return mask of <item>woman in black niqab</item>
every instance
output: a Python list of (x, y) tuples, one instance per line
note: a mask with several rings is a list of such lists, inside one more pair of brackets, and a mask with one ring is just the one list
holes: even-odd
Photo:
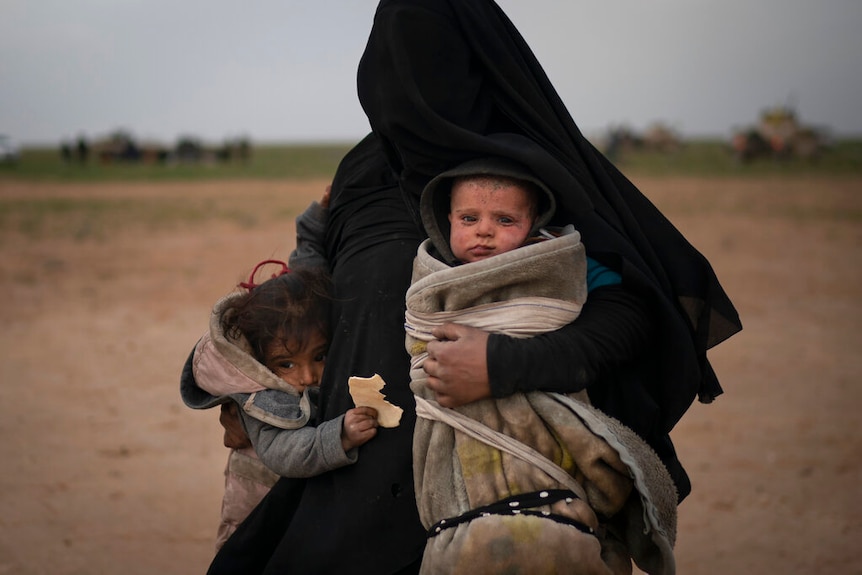
[[(688, 480), (677, 461), (668, 434), (696, 396), (707, 402), (722, 392), (706, 358), (706, 350), (740, 329), (738, 317), (707, 262), (635, 187), (583, 138), (527, 45), (497, 5), (490, 0), (381, 0), (358, 75), (359, 96), (374, 132), (345, 157), (333, 183), (332, 212), (327, 242), (337, 294), (337, 322), (321, 387), (320, 419), (332, 419), (351, 406), (346, 389), (346, 376), (380, 373), (387, 382), (386, 397), (406, 409), (401, 427), (384, 431), (363, 447), (357, 464), (306, 480), (281, 480), (223, 547), (212, 564), (209, 573), (329, 573), (372, 569), (378, 573), (416, 572), (426, 539), (415, 508), (411, 471), (412, 396), (408, 387), (408, 359), (403, 347), (404, 294), (409, 282), (412, 258), (422, 234), (417, 207), (422, 188), (432, 177), (462, 162), (479, 157), (497, 156), (521, 162), (538, 176), (558, 195), (558, 220), (577, 225), (590, 256), (620, 273), (623, 282), (650, 310), (657, 324), (655, 354), (611, 377), (585, 384), (595, 405), (626, 422), (654, 446), (674, 478), (682, 498), (688, 491)], [(538, 357), (584, 337), (564, 330), (535, 339), (528, 352), (512, 353), (512, 358)], [(590, 302), (599, 321), (614, 307)], [(497, 340), (495, 350), (508, 344)]]
[[(630, 426), (654, 447), (675, 479), (681, 500), (691, 488), (675, 454), (668, 434), (696, 397), (707, 404), (722, 392), (705, 352), (742, 328), (738, 316), (707, 261), (651, 203), (648, 199), (583, 137), (531, 50), (504, 13), (492, 0), (383, 0), (380, 4), (358, 74), (359, 98), (400, 182), (401, 189), (418, 222), (418, 199), (426, 183), (434, 176), (465, 161), (479, 157), (498, 156), (517, 161), (531, 169), (558, 197), (557, 223), (574, 223), (581, 233), (589, 256), (622, 275), (622, 283), (648, 307), (657, 342), (639, 363), (619, 371), (616, 376), (586, 384), (593, 403)], [(577, 341), (576, 330), (574, 323), (567, 336)]]

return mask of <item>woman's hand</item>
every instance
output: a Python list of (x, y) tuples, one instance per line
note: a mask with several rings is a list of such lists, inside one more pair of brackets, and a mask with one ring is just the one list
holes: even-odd
[(428, 377), (427, 387), (435, 393), (436, 399), (441, 406), (450, 408), (460, 406), (480, 399), (489, 398), (491, 394), (487, 365), (486, 347), (489, 334), (482, 330), (457, 324), (448, 323), (434, 329), (432, 333), (436, 340), (427, 344), (428, 356), (425, 361), (423, 367)]

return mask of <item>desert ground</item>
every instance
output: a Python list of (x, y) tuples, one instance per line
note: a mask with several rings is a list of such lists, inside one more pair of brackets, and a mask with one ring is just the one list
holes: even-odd
[[(182, 405), (177, 388), (182, 363), (205, 327), (211, 305), (264, 258), (286, 258), (294, 245), (294, 218), (325, 187), (325, 180), (304, 181), (86, 184), (0, 182), (0, 459), (0, 575), (204, 574), (212, 557), (226, 455), (216, 411), (195, 412)], [(709, 353), (726, 393), (710, 405), (694, 404), (672, 434), (679, 454), (693, 481), (693, 492), (680, 506), (676, 552), (679, 574), (760, 573), (862, 573), (862, 433), (858, 413), (862, 406), (862, 304), (862, 179), (801, 178), (643, 179), (634, 180), (711, 262), (741, 314), (744, 330)]]

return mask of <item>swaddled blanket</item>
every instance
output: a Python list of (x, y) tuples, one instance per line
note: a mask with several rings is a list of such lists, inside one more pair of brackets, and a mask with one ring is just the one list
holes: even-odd
[(674, 573), (672, 549), (675, 536), (676, 492), (664, 467), (646, 444), (625, 427), (588, 405), (585, 393), (571, 396), (537, 392), (475, 402), (452, 410), (439, 407), (427, 386), (422, 366), (432, 327), (450, 321), (523, 338), (560, 327), (574, 320), (586, 299), (586, 260), (578, 232), (453, 268), (431, 256), (428, 242), (423, 243), (414, 262), (413, 282), (407, 293), (406, 346), (412, 357), (411, 386), (417, 401), (417, 420), (414, 436), (414, 477), (420, 518), (430, 533), (422, 563), (422, 573), (630, 573), (632, 557), (640, 568), (652, 573)]

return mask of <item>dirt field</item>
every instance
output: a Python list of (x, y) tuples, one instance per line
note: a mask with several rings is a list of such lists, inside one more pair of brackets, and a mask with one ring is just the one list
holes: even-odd
[[(0, 575), (204, 574), (211, 558), (226, 456), (215, 412), (191, 412), (178, 399), (178, 375), (186, 356), (205, 327), (210, 306), (262, 258), (287, 256), (293, 245), (293, 217), (323, 190), (324, 181), (305, 182), (82, 185), (0, 183), (0, 354), (0, 510)], [(677, 557), (680, 574), (759, 573), (862, 573), (858, 544), (862, 539), (862, 435), (858, 421), (862, 388), (856, 378), (862, 375), (862, 265), (862, 180), (643, 180), (639, 185), (710, 260), (741, 313), (745, 331), (710, 352), (726, 394), (710, 406), (694, 405), (673, 434), (679, 453), (692, 478), (694, 492), (680, 507)]]

